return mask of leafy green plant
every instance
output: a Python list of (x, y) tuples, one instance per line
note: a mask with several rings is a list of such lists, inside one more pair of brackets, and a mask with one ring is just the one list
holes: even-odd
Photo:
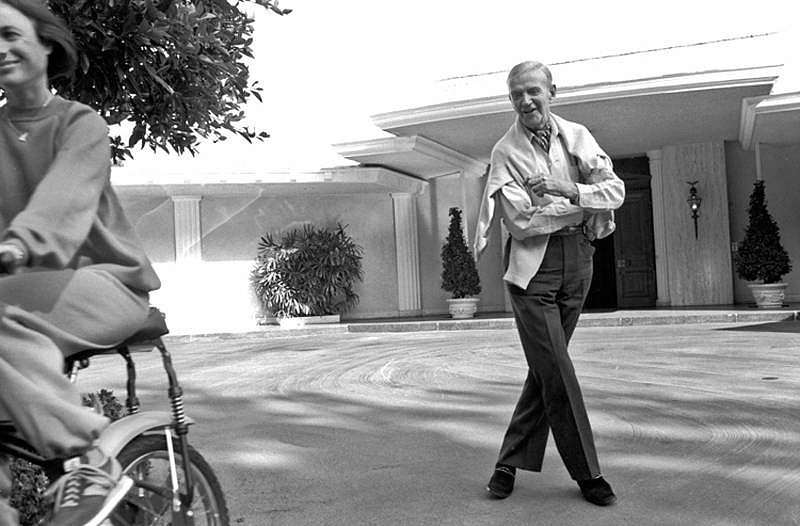
[(782, 277), (791, 271), (792, 267), (788, 253), (781, 244), (779, 227), (768, 211), (765, 196), (764, 181), (756, 181), (749, 200), (748, 223), (744, 239), (738, 244), (735, 262), (737, 273), (743, 279), (750, 281), (760, 280), (767, 284), (780, 282)]
[[(51, 481), (40, 467), (20, 459), (11, 459), (10, 466), (13, 481), (10, 499), (10, 504), (19, 511), (20, 526), (38, 525), (48, 512), (44, 499), (44, 493)], [(83, 405), (100, 409), (104, 415), (113, 421), (125, 415), (125, 410), (111, 390), (102, 389), (97, 392), (82, 395)]]
[(358, 304), (359, 298), (353, 289), (355, 282), (364, 279), (361, 264), (364, 249), (355, 243), (340, 223), (334, 228), (323, 228), (307, 225), (284, 233), (279, 239), (269, 233), (260, 238), (256, 263), (251, 273), (251, 280), (255, 293), (265, 310), (278, 317), (320, 316), (347, 312)]
[(10, 468), (12, 479), (12, 485), (10, 505), (17, 509), (21, 526), (38, 525), (48, 512), (44, 502), (44, 493), (50, 483), (42, 468), (20, 459), (13, 459), (10, 463)]
[[(256, 83), (250, 84), (246, 58), (252, 58), (253, 20), (240, 10), (237, 3), (225, 0), (48, 0), (51, 10), (64, 19), (73, 32), (79, 52), (79, 65), (72, 79), (54, 79), (53, 86), (64, 96), (93, 106), (112, 125), (127, 121), (133, 123), (126, 141), (120, 136), (112, 137), (112, 154), (115, 161), (131, 156), (130, 148), (137, 144), (167, 151), (169, 146), (178, 153), (195, 153), (198, 138), (225, 140), (228, 132), (250, 141), (269, 137), (266, 132), (258, 132), (240, 124), (244, 117), (242, 106), (252, 96), (261, 101), (261, 89)], [(287, 14), (290, 10), (277, 9), (277, 2), (266, 0), (248, 0), (280, 14)]]
[(454, 299), (478, 295), (481, 291), (480, 281), (474, 259), (467, 246), (462, 229), (462, 211), (456, 207), (451, 207), (449, 211), (450, 221), (448, 235), (441, 252), (441, 256), (443, 267), (442, 276), (442, 289), (451, 293)]

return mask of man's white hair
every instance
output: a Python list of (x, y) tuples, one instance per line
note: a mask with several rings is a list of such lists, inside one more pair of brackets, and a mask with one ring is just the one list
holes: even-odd
[(525, 61), (514, 66), (510, 71), (507, 78), (507, 84), (510, 84), (513, 79), (529, 71), (535, 71), (542, 70), (544, 73), (550, 87), (553, 87), (552, 75), (549, 68), (546, 64), (536, 61)]

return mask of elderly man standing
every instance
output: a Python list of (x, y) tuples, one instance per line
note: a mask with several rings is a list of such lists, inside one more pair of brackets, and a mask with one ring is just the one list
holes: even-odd
[(499, 456), (487, 490), (492, 497), (505, 498), (512, 492), (517, 468), (540, 472), (548, 434), (551, 429), (559, 453), (570, 475), (577, 483), (585, 499), (598, 506), (614, 503), (617, 497), (601, 475), (592, 433), (579, 385), (567, 349), (592, 280), (593, 239), (607, 236), (614, 231), (613, 210), (621, 206), (625, 194), (624, 183), (614, 174), (611, 161), (584, 126), (564, 120), (550, 112), (550, 105), (557, 92), (547, 65), (531, 61), (515, 65), (507, 79), (509, 97), (517, 116), (514, 123), (494, 147), (475, 240), (475, 253), (478, 258), (486, 245), (493, 214), (497, 208), (510, 235), (505, 247), (505, 275), (517, 326), (529, 371), (500, 450)]

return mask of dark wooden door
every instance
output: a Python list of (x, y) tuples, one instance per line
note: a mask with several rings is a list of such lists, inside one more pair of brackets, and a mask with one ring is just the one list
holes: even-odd
[(616, 230), (614, 234), (614, 252), (618, 308), (645, 307), (655, 306), (657, 296), (656, 289), (651, 197), (649, 179), (650, 178), (625, 178), (626, 188), (626, 199), (621, 208), (616, 211)]

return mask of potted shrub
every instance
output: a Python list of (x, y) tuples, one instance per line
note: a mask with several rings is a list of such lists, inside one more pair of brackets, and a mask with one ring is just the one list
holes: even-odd
[(791, 271), (792, 267), (788, 254), (781, 243), (778, 225), (767, 210), (763, 181), (756, 181), (749, 200), (748, 224), (744, 238), (738, 245), (735, 260), (737, 274), (744, 280), (756, 282), (748, 284), (759, 308), (773, 308), (783, 306), (786, 284), (781, 282), (782, 277)]
[(279, 238), (269, 233), (260, 238), (255, 265), (251, 272), (251, 281), (254, 291), (264, 310), (277, 318), (282, 327), (305, 325), (307, 317), (328, 317), (328, 321), (339, 321), (339, 315), (358, 305), (359, 298), (353, 289), (355, 283), (363, 278), (361, 263), (364, 249), (355, 243), (340, 223), (334, 229), (308, 225), (287, 231)]
[(469, 250), (464, 237), (462, 226), (462, 211), (456, 207), (451, 207), (449, 211), (450, 221), (448, 235), (441, 252), (443, 268), (442, 275), (442, 289), (451, 293), (452, 298), (447, 300), (449, 305), (449, 312), (453, 318), (472, 318), (476, 312), (479, 298), (475, 297), (481, 292), (480, 282), (474, 258)]

